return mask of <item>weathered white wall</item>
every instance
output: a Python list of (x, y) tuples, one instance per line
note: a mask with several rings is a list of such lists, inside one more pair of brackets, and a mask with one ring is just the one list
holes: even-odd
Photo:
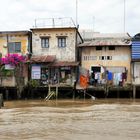
[(134, 69), (132, 68), (134, 71), (133, 72), (134, 76), (132, 77), (134, 77), (133, 81), (134, 79), (133, 83), (136, 84), (140, 84), (140, 62), (136, 62), (132, 64), (134, 64)]
[[(75, 48), (76, 50), (76, 32), (75, 28), (56, 29), (54, 28), (52, 29), (33, 30), (32, 37), (32, 45), (33, 55), (56, 55), (56, 59), (59, 61), (75, 61), (76, 59)], [(50, 45), (49, 48), (42, 48), (41, 45), (41, 39), (42, 35), (43, 37), (48, 36), (50, 37), (49, 40)], [(58, 45), (58, 40), (57, 36), (66, 36), (66, 47), (64, 48), (59, 48)]]
[(9, 76), (11, 77), (3, 77), (1, 83), (0, 82), (1, 86), (13, 87), (16, 86), (15, 77), (13, 76)]

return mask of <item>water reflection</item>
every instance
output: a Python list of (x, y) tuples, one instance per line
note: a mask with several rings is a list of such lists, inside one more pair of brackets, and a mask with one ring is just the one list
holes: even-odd
[(38, 140), (70, 140), (86, 140), (84, 139), (91, 140), (98, 140), (102, 139), (107, 140), (116, 140), (120, 139), (127, 140), (132, 140), (139, 139), (140, 137), (139, 131), (140, 127), (139, 122), (140, 124), (140, 100), (134, 100), (130, 99), (124, 100), (120, 99), (115, 100), (109, 99), (111, 100), (94, 100), (96, 101), (88, 100), (71, 100), (45, 101), (41, 100), (33, 101), (16, 101), (6, 102), (4, 108), (0, 110), (0, 139), (5, 140), (25, 139)]

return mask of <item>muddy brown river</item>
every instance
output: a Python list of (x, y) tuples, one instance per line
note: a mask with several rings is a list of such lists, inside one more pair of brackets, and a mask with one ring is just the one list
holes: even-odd
[(57, 101), (53, 100), (49, 101), (39, 100), (12, 101), (5, 102), (5, 106), (0, 111), (0, 140), (140, 140), (140, 100), (124, 99), (112, 99), (106, 100), (108, 99), (101, 100), (98, 99), (93, 101), (91, 100), (59, 100)]

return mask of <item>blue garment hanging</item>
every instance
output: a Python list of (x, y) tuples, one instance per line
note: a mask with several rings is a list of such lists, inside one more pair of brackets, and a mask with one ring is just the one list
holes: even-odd
[(113, 79), (113, 75), (112, 72), (108, 72), (108, 80), (112, 80)]

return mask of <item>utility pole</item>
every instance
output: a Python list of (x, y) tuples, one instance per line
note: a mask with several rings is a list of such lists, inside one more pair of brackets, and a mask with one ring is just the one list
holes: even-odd
[(78, 27), (78, 0), (76, 0), (76, 27)]
[(125, 21), (126, 19), (125, 20), (126, 16), (125, 18), (126, 12), (126, 0), (124, 0), (124, 34), (125, 32)]
[(93, 16), (93, 33), (95, 30), (95, 16)]

